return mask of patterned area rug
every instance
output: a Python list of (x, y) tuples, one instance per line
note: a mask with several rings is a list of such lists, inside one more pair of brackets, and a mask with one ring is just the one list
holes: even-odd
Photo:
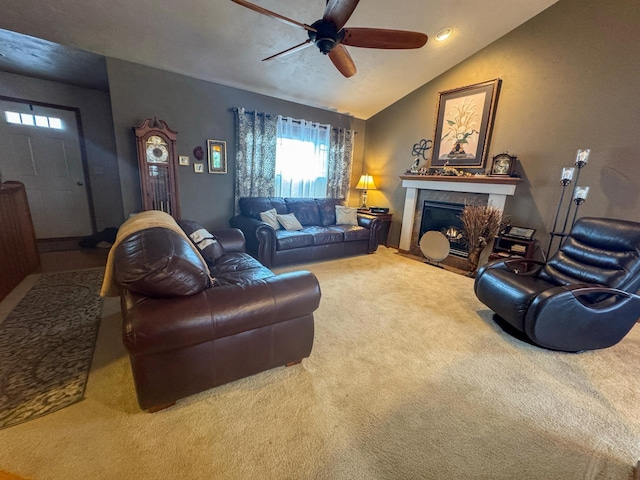
[(37, 282), (0, 326), (0, 429), (15, 425), (56, 411), (82, 399), (91, 362), (98, 330), (103, 299), (98, 294), (102, 280), (104, 268), (66, 272), (43, 274)]

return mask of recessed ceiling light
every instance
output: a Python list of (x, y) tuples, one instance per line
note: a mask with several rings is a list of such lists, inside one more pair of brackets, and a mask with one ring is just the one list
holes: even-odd
[(451, 28), (444, 28), (437, 32), (435, 36), (435, 40), (441, 42), (446, 40), (451, 36), (453, 32)]

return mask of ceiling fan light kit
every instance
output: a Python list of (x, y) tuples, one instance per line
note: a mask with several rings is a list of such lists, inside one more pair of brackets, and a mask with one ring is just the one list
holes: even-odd
[(450, 28), (443, 28), (437, 32), (435, 36), (435, 40), (439, 42), (442, 42), (446, 40), (452, 36), (453, 30)]
[(346, 77), (350, 77), (356, 73), (356, 66), (344, 45), (364, 48), (387, 49), (413, 49), (420, 48), (425, 45), (428, 39), (426, 34), (418, 32), (372, 28), (343, 28), (357, 6), (360, 0), (328, 0), (324, 12), (323, 17), (310, 25), (296, 21), (243, 0), (232, 0), (233, 2), (257, 12), (283, 22), (289, 25), (299, 27), (307, 31), (309, 39), (295, 46), (263, 59), (263, 61), (269, 60), (294, 53), (315, 43), (321, 53), (328, 55), (335, 67)]
[(344, 30), (336, 31), (336, 27), (333, 23), (322, 20), (318, 20), (311, 25), (316, 31), (308, 31), (309, 38), (319, 49), (325, 55), (329, 53), (335, 46), (343, 41), (345, 35)]

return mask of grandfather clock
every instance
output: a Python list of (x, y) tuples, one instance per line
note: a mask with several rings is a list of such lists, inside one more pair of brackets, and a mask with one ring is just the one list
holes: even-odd
[(158, 210), (166, 212), (178, 220), (180, 216), (179, 198), (177, 180), (177, 155), (176, 145), (177, 133), (169, 128), (165, 121), (148, 118), (138, 127), (134, 127), (136, 139), (142, 195), (143, 210)]

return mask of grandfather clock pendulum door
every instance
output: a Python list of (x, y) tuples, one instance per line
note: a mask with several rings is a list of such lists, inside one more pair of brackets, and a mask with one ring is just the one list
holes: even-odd
[(177, 133), (169, 128), (165, 121), (148, 118), (140, 126), (134, 128), (136, 139), (142, 195), (143, 210), (158, 210), (166, 212), (178, 220), (180, 216), (179, 198), (177, 180), (176, 145)]

